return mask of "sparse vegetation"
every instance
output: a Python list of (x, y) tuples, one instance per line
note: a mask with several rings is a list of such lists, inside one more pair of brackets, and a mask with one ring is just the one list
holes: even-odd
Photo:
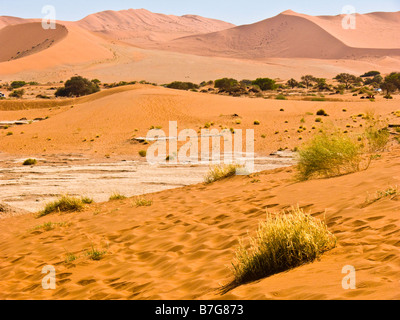
[(153, 203), (153, 201), (151, 200), (147, 200), (146, 198), (142, 197), (137, 197), (134, 201), (134, 202), (137, 208), (138, 207), (148, 207), (152, 205)]
[(336, 247), (336, 239), (334, 235), (328, 231), (326, 224), (322, 221), (318, 220), (307, 214), (301, 209), (297, 207), (293, 209), (290, 213), (283, 212), (276, 215), (268, 214), (266, 221), (261, 223), (258, 230), (257, 235), (249, 240), (249, 247), (242, 241), (239, 248), (236, 253), (236, 258), (232, 264), (235, 278), (235, 285), (238, 285), (261, 279), (314, 261), (319, 258), (322, 254)]
[(21, 90), (17, 90), (11, 91), (13, 92), (9, 94), (9, 97), (18, 98), (18, 99), (22, 98), (25, 93), (25, 90), (23, 89), (19, 89)]
[(113, 201), (122, 200), (126, 199), (127, 197), (117, 192), (115, 192), (110, 196), (109, 201)]
[(299, 150), (299, 157), (298, 170), (299, 174), (298, 178), (301, 180), (307, 180), (313, 177), (330, 177), (357, 171), (360, 169), (360, 164), (362, 160), (362, 147), (357, 141), (348, 136), (335, 131), (332, 133), (325, 131), (318, 134)]
[(101, 90), (98, 84), (80, 76), (76, 76), (65, 82), (64, 86), (58, 89), (55, 94), (56, 97), (70, 97), (74, 96), (78, 97), (92, 94)]
[(25, 166), (30, 166), (35, 165), (37, 164), (37, 160), (35, 159), (28, 159), (24, 161), (23, 164)]
[(398, 185), (389, 187), (385, 190), (381, 191), (377, 191), (375, 196), (371, 199), (369, 199), (369, 195), (365, 203), (366, 206), (374, 203), (377, 202), (382, 199), (387, 198), (393, 199), (399, 196), (400, 196), (400, 191)]
[(147, 155), (147, 151), (145, 150), (141, 150), (140, 149), (139, 154), (142, 158), (145, 158)]
[(88, 250), (86, 254), (90, 259), (94, 261), (98, 261), (102, 259), (107, 253), (107, 251), (101, 251), (96, 248), (93, 245), (90, 250)]
[(44, 210), (40, 211), (37, 216), (37, 218), (40, 218), (48, 215), (55, 212), (75, 212), (82, 211), (84, 207), (84, 203), (83, 203), (81, 198), (66, 196), (68, 195), (64, 195), (57, 200), (49, 203), (45, 206)]
[(325, 110), (321, 109), (317, 111), (316, 115), (319, 116), (325, 116), (325, 117), (329, 116), (326, 112)]
[(236, 164), (226, 164), (222, 165), (218, 165), (210, 167), (209, 171), (205, 177), (205, 183), (208, 184), (236, 175), (238, 169), (243, 168), (243, 166)]
[(182, 82), (176, 81), (166, 85), (167, 88), (175, 89), (180, 90), (192, 90), (199, 89), (199, 86), (196, 84), (189, 82)]

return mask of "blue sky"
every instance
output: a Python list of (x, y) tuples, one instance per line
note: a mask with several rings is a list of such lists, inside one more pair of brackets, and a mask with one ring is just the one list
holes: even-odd
[(358, 13), (365, 13), (377, 11), (400, 11), (400, 0), (304, 0), (254, 0), (250, 1), (238, 0), (202, 0), (198, 1), (186, 0), (78, 0), (0, 0), (0, 15), (18, 16), (25, 18), (42, 18), (41, 10), (44, 5), (53, 5), (56, 9), (58, 20), (78, 20), (92, 13), (107, 10), (119, 10), (132, 8), (136, 9), (143, 8), (154, 12), (179, 15), (190, 14), (195, 14), (211, 18), (221, 19), (238, 25), (253, 23), (276, 15), (288, 9), (303, 13), (314, 15), (335, 15), (340, 14), (344, 6), (351, 5), (355, 7)]

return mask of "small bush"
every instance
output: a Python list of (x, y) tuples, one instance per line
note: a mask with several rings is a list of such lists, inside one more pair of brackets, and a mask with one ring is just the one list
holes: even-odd
[(255, 122), (254, 120), (254, 125), (260, 125), (260, 121), (256, 120)]
[(14, 89), (17, 89), (22, 87), (26, 85), (27, 83), (24, 81), (14, 81), (11, 83), (11, 87)]
[(19, 89), (21, 90), (14, 90), (11, 94), (10, 92), (9, 97), (18, 98), (22, 98), (25, 93), (25, 90), (23, 89)]
[(350, 137), (342, 134), (338, 132), (330, 133), (324, 131), (317, 135), (307, 144), (300, 148), (299, 155), (298, 171), (300, 180), (307, 180), (313, 177), (329, 177), (336, 176), (347, 173), (355, 172), (359, 170), (362, 159), (362, 147), (354, 140)]
[(183, 82), (175, 81), (165, 86), (168, 88), (180, 90), (194, 90), (199, 89), (199, 86), (193, 83), (189, 82)]
[(148, 200), (142, 197), (137, 197), (135, 200), (135, 205), (138, 207), (146, 207), (146, 206), (148, 207), (152, 205), (153, 203), (153, 201), (152, 200)]
[(365, 203), (366, 207), (367, 206), (379, 201), (380, 200), (385, 198), (389, 198), (392, 200), (400, 196), (400, 191), (398, 186), (392, 186), (394, 187), (390, 187), (385, 190), (381, 191), (377, 191), (375, 197), (372, 199), (367, 199)]
[(30, 166), (35, 165), (37, 164), (37, 160), (35, 159), (28, 159), (24, 161), (23, 165), (26, 166)]
[(92, 246), (91, 249), (92, 250), (87, 251), (86, 255), (89, 256), (90, 259), (94, 261), (98, 261), (102, 259), (107, 253), (107, 251), (100, 251)]
[(280, 94), (276, 96), (275, 99), (278, 100), (287, 100), (287, 98), (282, 94)]
[(371, 153), (376, 152), (384, 151), (386, 146), (389, 142), (390, 137), (390, 133), (388, 129), (386, 127), (381, 129), (377, 129), (376, 125), (372, 125), (366, 129), (365, 134), (368, 142), (369, 148)]
[(82, 197), (81, 199), (84, 204), (92, 204), (94, 201), (92, 198), (86, 197)]
[(118, 193), (113, 193), (110, 197), (109, 199), (110, 201), (123, 200), (127, 198), (127, 197)]
[(53, 202), (48, 203), (45, 207), (44, 210), (40, 211), (38, 215), (36, 216), (39, 218), (50, 214), (56, 212), (77, 212), (83, 210), (84, 206), (84, 204), (80, 198), (72, 197), (71, 197), (64, 195), (59, 199)]
[(147, 151), (145, 150), (141, 150), (140, 152), (139, 150), (139, 155), (144, 158), (147, 156)]
[(98, 84), (80, 76), (73, 76), (70, 80), (66, 81), (64, 86), (58, 89), (55, 94), (56, 97), (68, 97), (77, 96), (77, 97), (89, 95), (100, 91), (100, 88)]
[(314, 261), (319, 258), (322, 254), (336, 247), (336, 239), (334, 235), (329, 232), (325, 223), (312, 217), (311, 215), (305, 214), (301, 208), (295, 208), (288, 215), (284, 212), (274, 216), (269, 214), (266, 221), (260, 224), (256, 237), (250, 239), (250, 248), (246, 250), (246, 246), (242, 242), (236, 254), (236, 258), (232, 265), (235, 278), (235, 284), (238, 285), (261, 279)]
[(217, 165), (210, 168), (209, 171), (205, 177), (205, 183), (208, 184), (236, 175), (237, 171), (239, 168), (243, 168), (243, 166), (235, 164), (231, 164), (229, 165)]
[(325, 110), (321, 109), (317, 111), (316, 115), (319, 116), (325, 116), (325, 117), (329, 116), (326, 112)]

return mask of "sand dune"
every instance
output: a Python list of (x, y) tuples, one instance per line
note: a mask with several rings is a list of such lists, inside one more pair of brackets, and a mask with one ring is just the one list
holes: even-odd
[(233, 27), (235, 25), (218, 20), (205, 18), (193, 15), (178, 16), (153, 13), (144, 9), (135, 10), (130, 8), (130, 10), (114, 11), (105, 11), (91, 15), (77, 22), (77, 25), (90, 31), (102, 34), (114, 39), (137, 45), (143, 45), (155, 42), (162, 42), (189, 35), (213, 32)]
[[(69, 70), (84, 63), (106, 62), (114, 57), (113, 53), (109, 48), (105, 47), (105, 41), (89, 32), (66, 22), (64, 22), (54, 31), (57, 35), (61, 33), (63, 37), (58, 36), (59, 40), (49, 47), (32, 55), (22, 57), (21, 59), (0, 63), (1, 74), (13, 74), (21, 72), (27, 72), (47, 69), (48, 78), (56, 79), (61, 65)], [(30, 31), (26, 28), (27, 24), (21, 24), (7, 27), (0, 30), (1, 33), (11, 28), (19, 30), (29, 37)], [(37, 32), (38, 37), (47, 38), (47, 30), (42, 29), (40, 24), (33, 24), (42, 30)], [(21, 42), (22, 48), (29, 51), (30, 45), (26, 46), (26, 42)], [(6, 33), (7, 37), (11, 38), (14, 33)]]
[(0, 55), (0, 62), (19, 59), (42, 51), (47, 49), (59, 42), (67, 36), (68, 32), (65, 26), (57, 24), (55, 29), (49, 29), (47, 30), (43, 29), (41, 23), (37, 22), (33, 22), (31, 23), (26, 23), (6, 26), (0, 30), (0, 41), (2, 48)]
[[(166, 83), (177, 80), (197, 82), (224, 77), (245, 78), (252, 79), (265, 76), (282, 79), (299, 78), (305, 74), (313, 74), (319, 77), (332, 77), (341, 72), (361, 74), (369, 70), (379, 70), (383, 73), (388, 73), (400, 67), (400, 57), (387, 55), (399, 54), (397, 33), (392, 31), (398, 29), (398, 13), (376, 13), (358, 16), (359, 26), (355, 31), (344, 32), (339, 26), (340, 17), (312, 17), (290, 12), (286, 12), (276, 17), (251, 25), (227, 29), (232, 25), (219, 21), (193, 16), (177, 17), (151, 13), (145, 10), (129, 10), (120, 12), (107, 11), (90, 16), (78, 22), (58, 22), (67, 28), (68, 34), (62, 40), (47, 49), (16, 60), (0, 62), (0, 78), (4, 81), (20, 80), (45, 82), (65, 80), (76, 74), (91, 78), (97, 78), (104, 82), (143, 80), (160, 83)], [(0, 17), (0, 25), (13, 25), (30, 22), (29, 20), (7, 17)], [(194, 33), (199, 35), (168, 41), (173, 38)], [(32, 50), (32, 46), (24, 46), (19, 52)], [(204, 33), (224, 29), (218, 32)]]
[[(380, 96), (374, 103), (349, 96), (343, 97), (347, 102), (320, 102), (265, 99), (236, 98), (210, 94), (189, 92), (144, 85), (135, 85), (107, 90), (93, 95), (69, 101), (67, 105), (61, 108), (12, 111), (0, 111), (0, 120), (9, 121), (24, 118), (30, 119), (49, 116), (49, 119), (29, 125), (10, 128), (0, 135), (0, 152), (31, 157), (61, 153), (80, 153), (104, 159), (105, 155), (139, 157), (138, 152), (148, 147), (132, 141), (133, 136), (140, 137), (146, 136), (150, 127), (161, 126), (168, 135), (169, 121), (177, 121), (180, 129), (197, 129), (209, 122), (215, 122), (214, 128), (255, 129), (255, 147), (257, 154), (266, 155), (284, 147), (293, 148), (300, 143), (299, 138), (305, 139), (314, 133), (313, 126), (321, 127), (315, 123), (315, 116), (306, 116), (307, 112), (315, 113), (323, 107), (330, 115), (325, 124), (333, 123), (346, 129), (348, 122), (353, 123), (350, 117), (373, 109), (385, 118), (397, 120), (390, 112), (398, 110), (397, 100), (387, 101)], [(307, 131), (302, 133), (297, 132), (301, 118), (305, 118)], [(349, 131), (356, 132), (363, 130), (357, 122)], [(241, 125), (237, 124), (233, 114), (240, 115)], [(258, 127), (253, 124), (255, 120), (262, 122)], [(13, 131), (12, 137), (5, 134), (9, 131)], [(344, 104), (348, 112), (342, 112)], [(286, 112), (279, 112), (282, 108)], [(262, 138), (266, 134), (266, 139)], [(277, 130), (280, 134), (276, 135)]]
[[(398, 13), (388, 14), (396, 19), (379, 24), (381, 17), (372, 15), (366, 17), (358, 15), (360, 22), (357, 28), (358, 32), (346, 32), (342, 27), (340, 17), (322, 18), (296, 14), (292, 11), (288, 11), (277, 16), (254, 24), (242, 26), (208, 34), (185, 37), (162, 44), (158, 48), (200, 55), (231, 57), (249, 59), (264, 59), (273, 57), (286, 58), (340, 59), (353, 59), (367, 57), (400, 56), (400, 43), (397, 33), (392, 31), (399, 27)], [(363, 38), (362, 42), (356, 38)], [(379, 37), (379, 42), (375, 41)], [(346, 45), (342, 40), (346, 41)]]

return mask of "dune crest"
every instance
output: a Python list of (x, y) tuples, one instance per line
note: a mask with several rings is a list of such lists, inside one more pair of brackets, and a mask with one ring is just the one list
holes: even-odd
[(288, 10), (277, 16), (254, 24), (242, 26), (208, 34), (185, 37), (162, 44), (158, 47), (168, 50), (207, 56), (215, 56), (248, 59), (287, 58), (338, 59), (356, 59), (366, 57), (400, 56), (400, 48), (399, 35), (389, 31), (399, 26), (398, 13), (387, 13), (391, 19), (383, 19), (379, 14), (357, 15), (357, 30), (346, 30), (342, 28), (342, 17), (313, 17)]
[(162, 42), (189, 35), (219, 31), (233, 27), (235, 25), (218, 20), (206, 18), (194, 15), (189, 15), (179, 16), (154, 13), (144, 9), (130, 9), (119, 11), (105, 11), (90, 15), (75, 24), (87, 30), (102, 34), (117, 40), (124, 41), (133, 44), (146, 44), (154, 42)]
[(56, 29), (49, 29), (47, 30), (43, 29), (41, 23), (37, 22), (33, 22), (31, 23), (26, 23), (6, 26), (0, 30), (0, 41), (2, 48), (0, 52), (0, 62), (14, 60), (40, 52), (49, 48), (66, 37), (68, 33), (67, 27), (57, 24)]

